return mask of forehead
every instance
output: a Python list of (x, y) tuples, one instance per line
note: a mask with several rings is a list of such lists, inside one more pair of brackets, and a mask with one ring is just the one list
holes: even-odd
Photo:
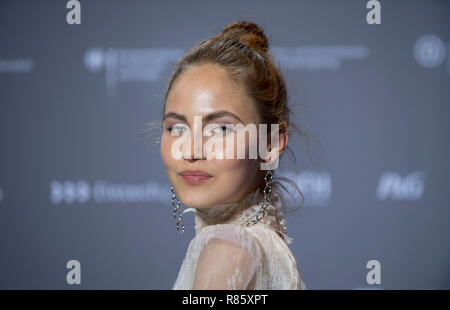
[(186, 115), (189, 119), (195, 115), (205, 115), (218, 110), (225, 110), (236, 114), (245, 122), (257, 122), (258, 118), (255, 104), (246, 96), (241, 86), (233, 84), (229, 79), (226, 70), (219, 65), (207, 64), (203, 64), (191, 68), (181, 74), (172, 86), (172, 88), (167, 98), (165, 112), (171, 111)]

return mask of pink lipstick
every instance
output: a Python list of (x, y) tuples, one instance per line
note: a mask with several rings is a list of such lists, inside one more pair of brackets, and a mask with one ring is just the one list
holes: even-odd
[(209, 174), (203, 171), (199, 170), (186, 170), (181, 173), (180, 174), (183, 179), (189, 184), (194, 185), (199, 184), (213, 177)]

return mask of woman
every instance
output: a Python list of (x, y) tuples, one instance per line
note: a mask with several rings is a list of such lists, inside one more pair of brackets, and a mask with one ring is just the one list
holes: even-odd
[[(261, 169), (261, 164), (273, 164), (287, 147), (290, 110), (287, 106), (287, 94), (284, 80), (268, 54), (268, 41), (263, 31), (254, 23), (239, 21), (229, 25), (217, 36), (204, 41), (192, 48), (177, 64), (170, 80), (165, 98), (161, 152), (163, 161), (172, 186), (174, 215), (179, 232), (184, 232), (180, 202), (189, 207), (186, 211), (195, 211), (195, 236), (190, 243), (173, 289), (305, 289), (294, 257), (288, 246), (292, 240), (286, 234), (280, 198), (272, 169)], [(260, 131), (255, 142), (245, 130), (245, 140), (240, 142), (235, 134), (244, 132), (232, 127), (238, 124), (267, 124), (267, 131), (271, 130), (271, 123), (279, 126), (275, 136), (270, 135), (266, 145), (271, 154), (261, 158), (247, 156), (249, 149), (259, 143), (263, 136)], [(182, 158), (175, 154), (179, 148), (180, 139), (184, 139)], [(211, 156), (214, 147), (205, 147), (211, 140), (220, 141), (214, 145), (215, 156)], [(244, 158), (237, 156), (239, 146), (247, 152)], [(209, 135), (202, 134), (202, 125), (210, 126)], [(227, 141), (217, 139), (225, 137), (233, 137)], [(224, 158), (226, 154), (234, 156)]]

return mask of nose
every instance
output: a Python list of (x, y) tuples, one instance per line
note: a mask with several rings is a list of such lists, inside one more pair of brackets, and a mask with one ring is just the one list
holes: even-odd
[(203, 136), (198, 134), (195, 138), (193, 133), (188, 136), (190, 146), (190, 150), (188, 150), (185, 154), (184, 158), (190, 162), (193, 162), (197, 160), (206, 159), (203, 153)]

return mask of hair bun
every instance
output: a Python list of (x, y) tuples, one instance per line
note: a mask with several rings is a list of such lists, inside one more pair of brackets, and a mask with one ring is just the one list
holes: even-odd
[(255, 23), (243, 21), (237, 21), (230, 24), (223, 29), (221, 33), (222, 36), (228, 38), (236, 38), (244, 44), (252, 48), (258, 52), (262, 52), (267, 53), (269, 47), (269, 43), (267, 38), (262, 29), (257, 25)]

